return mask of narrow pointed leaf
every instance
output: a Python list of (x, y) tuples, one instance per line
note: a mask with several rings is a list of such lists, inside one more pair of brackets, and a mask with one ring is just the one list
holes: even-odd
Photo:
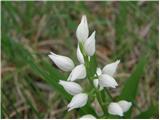
[[(123, 88), (119, 98), (117, 99), (122, 100), (124, 100), (122, 99), (132, 102), (135, 100), (137, 93), (138, 89), (138, 85), (141, 78), (143, 74), (144, 70), (146, 64), (148, 59), (146, 58), (148, 57), (144, 56), (139, 60), (139, 62), (136, 66), (133, 72), (124, 85), (124, 88)], [(128, 117), (127, 118), (131, 115), (131, 109), (126, 113), (124, 114)]]

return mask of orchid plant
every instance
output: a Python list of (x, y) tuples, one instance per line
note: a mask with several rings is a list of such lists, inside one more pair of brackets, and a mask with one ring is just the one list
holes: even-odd
[[(114, 77), (117, 68), (119, 63), (120, 63), (120, 59), (112, 63), (105, 65), (101, 70), (101, 68), (97, 66), (96, 57), (95, 50), (96, 52), (95, 42), (96, 44), (95, 37), (96, 31), (94, 31), (89, 37), (89, 31), (88, 26), (87, 19), (85, 15), (83, 15), (80, 23), (76, 31), (76, 35), (78, 40), (77, 51), (76, 51), (78, 62), (79, 60), (79, 65), (75, 65), (73, 61), (68, 57), (56, 54), (52, 52), (50, 52), (49, 57), (56, 65), (61, 70), (66, 72), (70, 72), (69, 76), (68, 76), (67, 80), (59, 80), (59, 83), (66, 91), (69, 94), (73, 96), (69, 104), (67, 105), (68, 111), (79, 108), (83, 108), (87, 103), (88, 101), (92, 101), (93, 97), (97, 100), (103, 112), (103, 114), (95, 116), (90, 114), (85, 115), (80, 118), (86, 118), (95, 119), (96, 117), (101, 118), (106, 114), (109, 114), (118, 116), (123, 117), (124, 113), (128, 111), (132, 105), (132, 103), (126, 100), (114, 101), (107, 88), (114, 89), (118, 86), (118, 84)], [(83, 79), (88, 80), (90, 85), (92, 86), (92, 88), (89, 92), (87, 91), (77, 83), (78, 80), (82, 80)], [(106, 93), (110, 98), (108, 101), (104, 101), (101, 94), (102, 91)]]

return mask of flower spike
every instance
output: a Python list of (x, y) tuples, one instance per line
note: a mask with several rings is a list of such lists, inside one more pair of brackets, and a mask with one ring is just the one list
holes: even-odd
[[(110, 88), (115, 88), (119, 85), (113, 77), (116, 72), (119, 62), (120, 64), (120, 59), (112, 63), (105, 65), (103, 69), (101, 70), (98, 66), (96, 59), (95, 53), (96, 51), (96, 45), (95, 47), (96, 42), (95, 37), (96, 31), (94, 31), (89, 37), (89, 31), (88, 26), (87, 19), (85, 15), (83, 15), (81, 19), (81, 21), (77, 28), (76, 32), (76, 36), (78, 40), (78, 44), (76, 54), (77, 54), (77, 58), (80, 64), (76, 66), (75, 66), (73, 61), (68, 57), (56, 54), (51, 52), (48, 56), (56, 65), (57, 67), (66, 72), (71, 71), (67, 79), (67, 81), (63, 80), (60, 80), (59, 83), (64, 89), (66, 92), (73, 96), (69, 104), (67, 105), (68, 111), (70, 111), (74, 109), (84, 107), (87, 103), (89, 95), (91, 96), (98, 97), (97, 94), (97, 90), (99, 91), (98, 92), (104, 89), (105, 87)], [(108, 113), (112, 114), (113, 115), (123, 116), (125, 111), (126, 112), (131, 108), (132, 104), (132, 103), (125, 100), (122, 100), (118, 102), (114, 102), (112, 101), (108, 106)], [(94, 89), (86, 89), (87, 91), (83, 90), (81, 86), (77, 83), (74, 81), (81, 79), (86, 79), (90, 80), (88, 84), (92, 84), (93, 88)], [(98, 115), (99, 116), (94, 117), (94, 116), (90, 114), (87, 114), (83, 116), (79, 119), (96, 119), (96, 117), (103, 117)], [(102, 109), (104, 106), (103, 101), (102, 101), (98, 99), (97, 100)], [(95, 67), (97, 67), (96, 71), (95, 72)], [(106, 112), (103, 108), (103, 112)], [(92, 102), (92, 98), (90, 101)]]

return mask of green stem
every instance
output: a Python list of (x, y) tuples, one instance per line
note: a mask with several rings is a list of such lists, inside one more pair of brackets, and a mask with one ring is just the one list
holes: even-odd
[(112, 96), (107, 89), (105, 89), (108, 95), (113, 102), (113, 97)]
[[(108, 113), (107, 110), (106, 104), (104, 104), (101, 94), (101, 92), (97, 89), (94, 87), (93, 83), (93, 79), (97, 78), (96, 79), (98, 78), (98, 76), (96, 72), (94, 75), (90, 75), (90, 73), (87, 73), (87, 77), (89, 81), (89, 82), (91, 85), (96, 91), (96, 97), (98, 101), (100, 106), (101, 106), (101, 110), (102, 109), (104, 114), (106, 115)], [(79, 44), (80, 50), (82, 52), (85, 62), (86, 71), (87, 70), (91, 71), (89, 70), (93, 69), (91, 67), (93, 66), (90, 66), (88, 57), (85, 52), (83, 48), (83, 44), (81, 43)], [(96, 73), (96, 77), (94, 76)]]
[(104, 106), (103, 101), (101, 95), (102, 94), (98, 91), (96, 91), (96, 93), (97, 99), (104, 113), (104, 114), (107, 112), (106, 109), (107, 111), (106, 106)]
[(107, 110), (105, 106), (103, 104), (103, 100), (102, 100), (100, 92), (95, 88), (93, 84), (91, 79), (88, 79), (90, 83), (92, 86), (93, 87), (96, 89), (96, 97), (104, 113), (106, 113), (106, 109)]

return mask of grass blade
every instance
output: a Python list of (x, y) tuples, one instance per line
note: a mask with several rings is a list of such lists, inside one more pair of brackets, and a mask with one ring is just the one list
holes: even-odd
[[(138, 85), (141, 77), (143, 75), (144, 69), (148, 59), (147, 58), (146, 56), (143, 56), (140, 60), (138, 64), (136, 65), (135, 69), (131, 75), (126, 82), (124, 88), (123, 88), (119, 98), (120, 100), (122, 99), (127, 100), (133, 102), (134, 102), (138, 89)], [(128, 115), (127, 113), (126, 116), (130, 116), (131, 114), (131, 109), (128, 113), (127, 111)]]

